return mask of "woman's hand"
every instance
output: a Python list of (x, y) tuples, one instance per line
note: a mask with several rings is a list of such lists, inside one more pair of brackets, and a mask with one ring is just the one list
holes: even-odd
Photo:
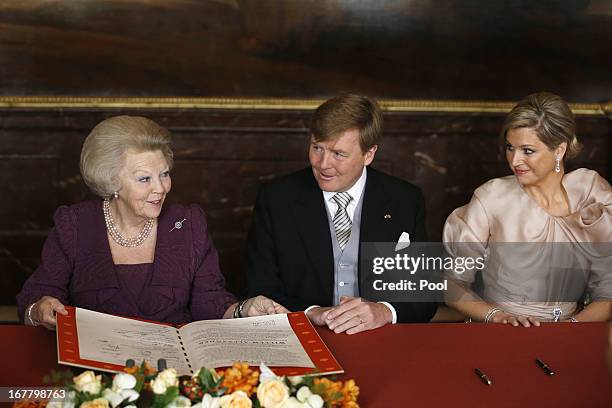
[(243, 316), (246, 317), (290, 313), (288, 309), (274, 301), (264, 296), (255, 296), (257, 297), (250, 298), (244, 303), (243, 310)]
[[(54, 330), (56, 326), (56, 312), (64, 315), (68, 314), (63, 304), (56, 298), (49, 296), (44, 296), (36, 302), (32, 307), (31, 312), (31, 316), (34, 324), (43, 326), (50, 330)], [(26, 320), (27, 322), (27, 315)]]
[(540, 321), (538, 318), (531, 316), (514, 315), (501, 311), (497, 312), (490, 318), (489, 323), (493, 323), (510, 324), (516, 327), (517, 326), (521, 325), (525, 327), (529, 327), (532, 325), (538, 327), (540, 326)]

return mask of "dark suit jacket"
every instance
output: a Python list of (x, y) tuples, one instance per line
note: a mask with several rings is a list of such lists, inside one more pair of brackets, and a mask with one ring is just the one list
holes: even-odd
[[(247, 281), (249, 296), (260, 295), (268, 296), (293, 311), (302, 310), (312, 305), (331, 306), (333, 301), (334, 267), (332, 240), (323, 195), (312, 173), (312, 168), (308, 168), (278, 179), (261, 187), (256, 202), (253, 221), (248, 239)], [(426, 241), (424, 200), (421, 189), (405, 181), (368, 168), (364, 193), (360, 229), (360, 242), (395, 242), (404, 231), (409, 233), (412, 241)], [(436, 303), (392, 303), (397, 312), (398, 322), (428, 322), (435, 313)], [(392, 218), (384, 218), (385, 214), (391, 214)]]

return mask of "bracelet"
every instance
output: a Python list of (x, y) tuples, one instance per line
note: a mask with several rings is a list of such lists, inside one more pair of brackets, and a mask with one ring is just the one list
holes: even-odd
[(237, 305), (234, 310), (233, 317), (236, 318), (240, 318), (244, 317), (243, 314), (243, 310), (245, 303), (249, 300), (247, 299), (240, 301)]
[(241, 302), (240, 303), (238, 307), (238, 313), (240, 318), (241, 318), (245, 317), (243, 313), (243, 310), (244, 306), (249, 299), (246, 299)]
[(503, 311), (502, 310), (496, 307), (492, 307), (494, 308), (489, 309), (485, 315), (484, 320), (485, 323), (489, 323), (490, 319), (492, 318), (495, 313), (499, 312)]
[(579, 321), (574, 317), (570, 317), (568, 320), (573, 323), (578, 323)]
[(38, 326), (38, 323), (34, 321), (33, 317), (32, 316), (32, 310), (35, 304), (36, 303), (32, 303), (27, 309), (26, 311), (27, 319), (30, 325), (34, 326)]

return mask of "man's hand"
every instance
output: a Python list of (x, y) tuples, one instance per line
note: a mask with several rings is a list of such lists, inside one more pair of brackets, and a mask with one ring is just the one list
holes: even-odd
[(361, 298), (347, 297), (341, 297), (340, 304), (327, 311), (322, 312), (321, 316), (324, 320), (326, 325), (336, 333), (346, 332), (348, 334), (353, 334), (368, 330), (376, 329), (392, 322), (392, 314), (389, 308), (383, 304), (371, 302)]

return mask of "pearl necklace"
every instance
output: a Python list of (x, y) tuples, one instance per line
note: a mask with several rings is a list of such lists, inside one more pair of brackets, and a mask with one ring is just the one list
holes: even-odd
[(140, 245), (147, 239), (151, 232), (154, 224), (154, 218), (149, 218), (145, 223), (143, 229), (138, 236), (130, 238), (123, 237), (117, 228), (112, 217), (109, 200), (105, 199), (103, 202), (103, 211), (107, 230), (114, 241), (118, 244), (125, 247), (135, 247)]

